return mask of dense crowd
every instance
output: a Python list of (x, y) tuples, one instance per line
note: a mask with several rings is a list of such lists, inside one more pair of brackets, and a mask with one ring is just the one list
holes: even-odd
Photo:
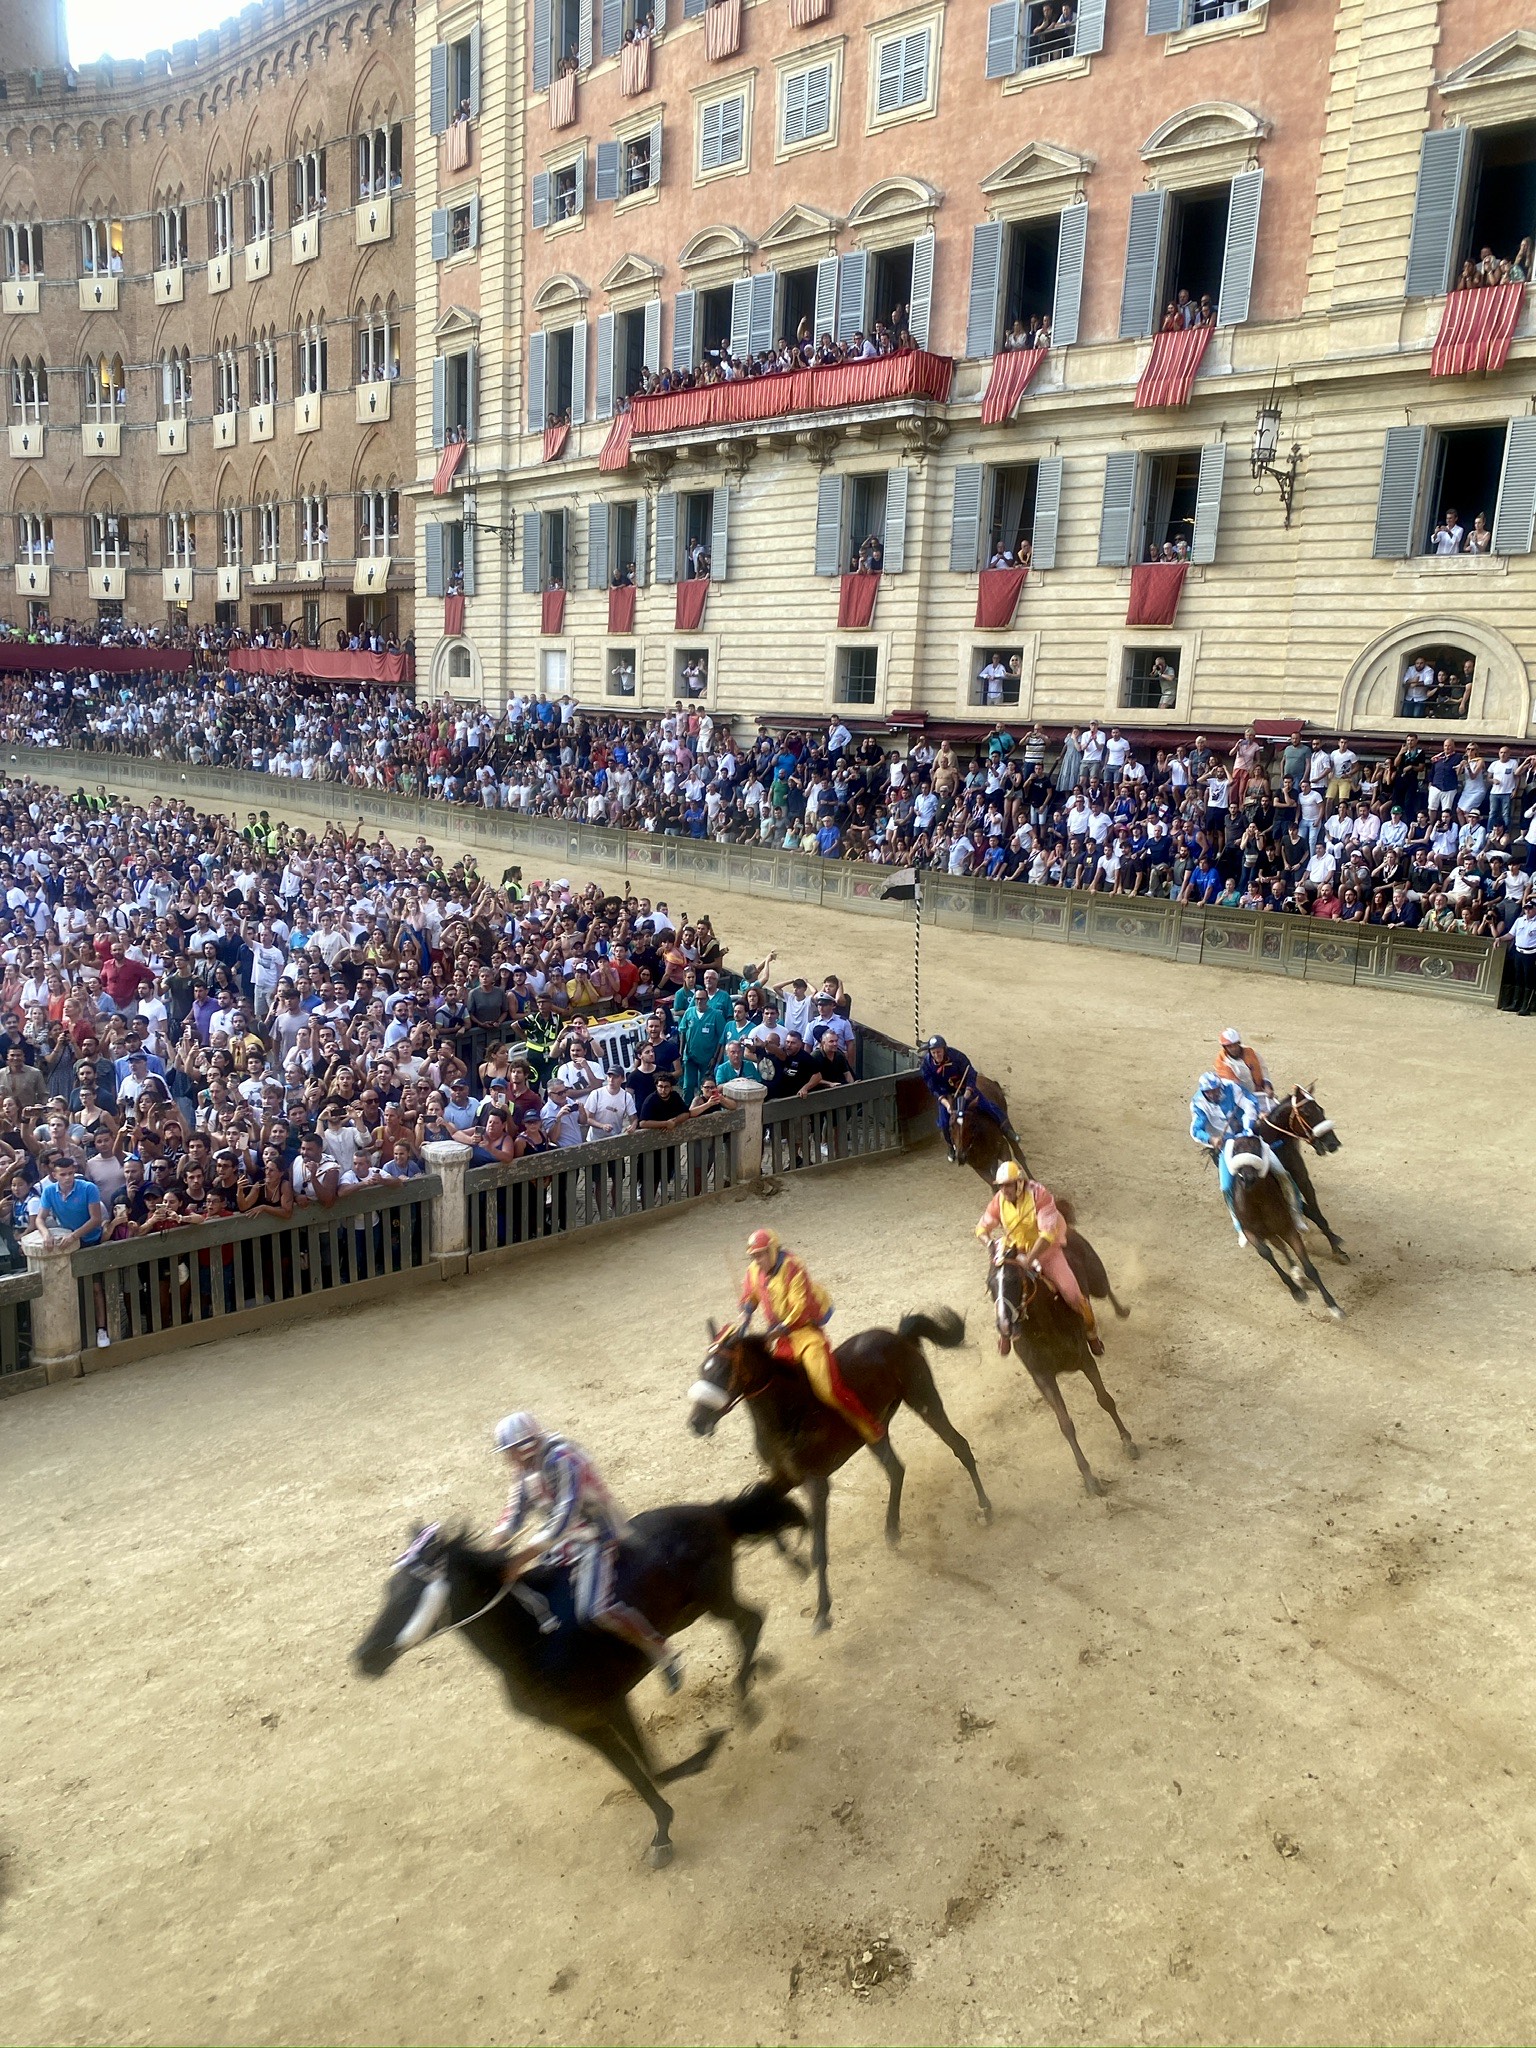
[[(116, 617), (87, 622), (46, 619), (23, 629), (0, 620), (0, 642), (17, 641), (32, 645), (115, 648), (190, 648), (210, 662), (237, 648), (305, 648), (312, 645), (295, 625), (250, 629), (201, 623), (194, 627), (184, 623), (139, 625)], [(347, 628), (337, 626), (333, 644), (337, 651), (413, 652), (413, 638), (399, 640), (391, 627)]]

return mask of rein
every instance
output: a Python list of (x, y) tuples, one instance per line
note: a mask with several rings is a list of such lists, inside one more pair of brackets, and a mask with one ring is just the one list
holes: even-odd
[(433, 1631), (434, 1635), (453, 1632), (465, 1628), (491, 1611), (514, 1590), (514, 1581), (503, 1584), (492, 1598), (473, 1614), (461, 1620), (447, 1624)]

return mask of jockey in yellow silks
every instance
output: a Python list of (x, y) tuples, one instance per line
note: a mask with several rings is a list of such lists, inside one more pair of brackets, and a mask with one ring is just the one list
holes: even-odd
[(1004, 1160), (994, 1175), (997, 1190), (975, 1230), (977, 1238), (999, 1248), (999, 1256), (1011, 1257), (1033, 1266), (1062, 1300), (1080, 1316), (1085, 1324), (1089, 1348), (1096, 1356), (1104, 1354), (1092, 1305), (1082, 1290), (1065, 1254), (1066, 1224), (1048, 1187), (1027, 1178), (1016, 1161)]
[(753, 1232), (747, 1243), (749, 1263), (740, 1298), (745, 1330), (754, 1312), (761, 1309), (768, 1326), (766, 1335), (777, 1358), (798, 1362), (818, 1399), (853, 1426), (868, 1444), (884, 1439), (887, 1430), (846, 1383), (837, 1366), (823, 1329), (832, 1311), (830, 1302), (797, 1258), (783, 1250), (775, 1234), (765, 1229)]

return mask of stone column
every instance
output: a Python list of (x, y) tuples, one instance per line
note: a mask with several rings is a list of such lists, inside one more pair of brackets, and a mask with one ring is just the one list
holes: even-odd
[(745, 1121), (740, 1138), (740, 1173), (742, 1178), (755, 1180), (761, 1177), (763, 1169), (763, 1107), (767, 1093), (766, 1087), (759, 1081), (743, 1076), (724, 1083), (720, 1092), (734, 1105), (744, 1112)]
[(441, 1178), (442, 1192), (433, 1204), (433, 1241), (440, 1279), (454, 1277), (466, 1271), (469, 1246), (468, 1220), (465, 1179), (470, 1163), (470, 1149), (454, 1142), (442, 1141), (424, 1146), (424, 1157), (429, 1171)]
[(60, 1248), (52, 1237), (34, 1229), (19, 1240), (31, 1272), (42, 1277), (43, 1291), (30, 1302), (32, 1330), (32, 1364), (45, 1369), (49, 1383), (81, 1376), (83, 1370), (77, 1285), (72, 1268), (72, 1248)]

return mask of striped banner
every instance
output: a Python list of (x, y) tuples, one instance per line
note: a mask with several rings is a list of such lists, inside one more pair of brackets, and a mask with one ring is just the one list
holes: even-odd
[(1017, 405), (1045, 359), (1047, 351), (1039, 348), (1004, 351), (995, 356), (991, 374), (981, 407), (981, 422), (991, 425), (1004, 423), (1010, 419)]
[(1519, 283), (1455, 290), (1448, 297), (1432, 355), (1431, 376), (1437, 378), (1492, 372), (1504, 367), (1522, 308), (1525, 286)]
[(711, 63), (736, 54), (740, 46), (741, 34), (741, 0), (709, 0), (705, 16), (706, 56)]
[(651, 64), (651, 39), (647, 36), (625, 44), (620, 51), (619, 83), (621, 96), (636, 96), (648, 90), (650, 84)]
[(1154, 338), (1151, 357), (1138, 383), (1134, 403), (1135, 409), (1182, 407), (1188, 403), (1193, 382), (1214, 330), (1206, 325), (1156, 334)]

